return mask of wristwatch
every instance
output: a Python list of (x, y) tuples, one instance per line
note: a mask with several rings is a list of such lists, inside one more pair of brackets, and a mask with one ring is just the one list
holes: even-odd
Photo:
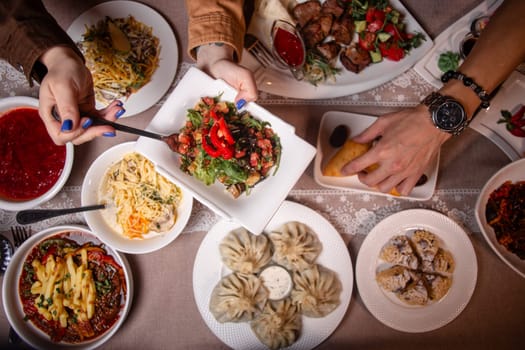
[(437, 128), (443, 131), (450, 133), (454, 135), (458, 135), (465, 129), (469, 122), (465, 110), (460, 102), (449, 96), (443, 95), (437, 92), (431, 92), (422, 102), (424, 105), (428, 106), (432, 121)]

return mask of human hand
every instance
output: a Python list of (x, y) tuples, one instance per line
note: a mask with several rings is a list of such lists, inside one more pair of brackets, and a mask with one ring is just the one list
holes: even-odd
[[(345, 165), (341, 172), (348, 175), (358, 173), (359, 180), (367, 186), (378, 188), (382, 192), (389, 192), (395, 188), (400, 194), (405, 196), (409, 194), (428, 165), (437, 155), (442, 144), (452, 136), (437, 129), (431, 121), (427, 106), (419, 105), (417, 107), (405, 109), (398, 112), (387, 114), (380, 117), (368, 128), (361, 134), (352, 139), (357, 143), (367, 143), (378, 140), (368, 152)], [(367, 173), (363, 170), (374, 164), (379, 165), (374, 171)]]
[(197, 54), (197, 66), (201, 69), (217, 79), (222, 79), (238, 91), (238, 93), (235, 99), (236, 102), (242, 99), (248, 102), (257, 100), (257, 89), (253, 73), (248, 69), (239, 65), (233, 61), (233, 49), (227, 45), (221, 45), (211, 44), (199, 47)]
[[(46, 67), (48, 71), (41, 83), (39, 94), (39, 113), (45, 124), (50, 136), (56, 144), (60, 145), (70, 142), (77, 145), (89, 141), (98, 136), (115, 136), (115, 130), (109, 126), (97, 126), (89, 127), (92, 121), (87, 117), (80, 117), (81, 113), (98, 116), (110, 120), (114, 120), (124, 113), (121, 102), (115, 101), (101, 111), (96, 111), (93, 82), (91, 74), (80, 57), (72, 49), (65, 47), (52, 47), (41, 56), (40, 60)], [(56, 109), (62, 121), (57, 121), (52, 114), (52, 108)]]

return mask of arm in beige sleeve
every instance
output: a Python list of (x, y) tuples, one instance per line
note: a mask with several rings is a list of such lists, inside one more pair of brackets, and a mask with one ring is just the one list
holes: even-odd
[(246, 25), (243, 14), (243, 0), (185, 0), (186, 6), (189, 19), (188, 24), (188, 54), (194, 59), (196, 59), (196, 48), (203, 45), (214, 43), (223, 43), (232, 47), (234, 54), (234, 60), (239, 61), (241, 56)]

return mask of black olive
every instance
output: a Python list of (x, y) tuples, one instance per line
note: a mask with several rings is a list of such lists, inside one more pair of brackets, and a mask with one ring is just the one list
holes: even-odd
[(418, 180), (415, 186), (417, 186), (415, 187), (423, 185), (427, 182), (428, 178), (424, 173)]
[(330, 145), (333, 147), (337, 148), (343, 146), (347, 139), (348, 139), (350, 132), (349, 128), (345, 125), (338, 125), (333, 131), (330, 136), (329, 141)]

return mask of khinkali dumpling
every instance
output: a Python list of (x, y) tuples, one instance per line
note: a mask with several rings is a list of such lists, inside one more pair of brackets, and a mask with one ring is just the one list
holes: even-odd
[(284, 224), (278, 229), (270, 233), (269, 236), (274, 246), (274, 251), (273, 258), (276, 263), (290, 270), (302, 270), (312, 265), (322, 250), (322, 245), (317, 236), (307, 225), (299, 222), (292, 221)]
[(276, 349), (288, 347), (295, 342), (300, 335), (302, 324), (301, 316), (296, 307), (289, 298), (281, 300), (268, 302), (263, 311), (256, 319), (251, 322), (251, 328), (261, 342), (271, 349)]
[(306, 316), (311, 317), (324, 317), (335, 309), (340, 303), (340, 294), (342, 290), (342, 285), (335, 272), (327, 268), (320, 265), (314, 265), (306, 269), (294, 272), (293, 276), (294, 288), (291, 294), (292, 301), (298, 306), (300, 311)]
[(223, 277), (213, 289), (210, 301), (210, 310), (218, 322), (243, 322), (252, 320), (261, 312), (268, 299), (268, 291), (264, 288), (260, 279), (254, 275), (241, 274), (236, 272)]
[(271, 242), (265, 234), (255, 235), (243, 228), (239, 228), (232, 231), (224, 238), (219, 247), (222, 259), (225, 265), (234, 271), (249, 274), (257, 273), (266, 265), (270, 262), (272, 257)]

